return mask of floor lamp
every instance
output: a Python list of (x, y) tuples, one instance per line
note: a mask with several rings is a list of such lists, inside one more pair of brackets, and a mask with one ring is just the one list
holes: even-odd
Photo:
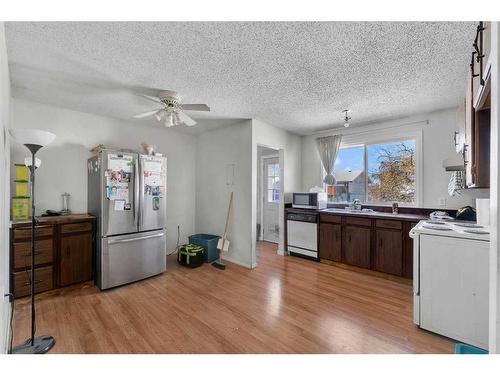
[(35, 171), (37, 166), (35, 160), (35, 154), (41, 148), (49, 144), (54, 140), (56, 136), (50, 132), (34, 129), (11, 129), (10, 133), (12, 137), (17, 143), (22, 144), (28, 148), (31, 153), (31, 160), (27, 159), (25, 163), (29, 168), (30, 172), (31, 194), (31, 276), (30, 280), (31, 288), (31, 338), (22, 344), (12, 349), (12, 354), (41, 354), (46, 353), (55, 345), (55, 339), (51, 336), (41, 336), (35, 337), (36, 318), (35, 303), (35, 229), (36, 225), (35, 210)]

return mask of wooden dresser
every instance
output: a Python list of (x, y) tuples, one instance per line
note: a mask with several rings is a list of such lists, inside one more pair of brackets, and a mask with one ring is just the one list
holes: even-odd
[[(73, 214), (73, 215), (39, 218), (36, 233), (35, 264), (35, 289), (37, 293), (93, 279), (94, 268), (93, 264), (95, 244), (95, 217), (85, 214)], [(31, 272), (31, 221), (13, 222), (10, 231), (10, 278), (11, 292), (17, 298), (29, 295), (30, 291), (29, 279)]]

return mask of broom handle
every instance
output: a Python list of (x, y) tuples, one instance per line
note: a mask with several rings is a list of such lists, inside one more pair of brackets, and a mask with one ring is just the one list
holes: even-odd
[(225, 228), (222, 240), (222, 245), (219, 254), (219, 261), (222, 262), (223, 253), (225, 244), (228, 226), (229, 218), (232, 205), (233, 197), (233, 192), (231, 192), (230, 197), (229, 205), (227, 214), (226, 219)]

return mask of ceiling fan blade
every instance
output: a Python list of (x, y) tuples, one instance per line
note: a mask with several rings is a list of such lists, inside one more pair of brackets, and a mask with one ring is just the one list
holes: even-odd
[(196, 124), (196, 121), (195, 121), (190, 117), (188, 115), (181, 111), (180, 111), (177, 113), (180, 119), (184, 124), (188, 126), (192, 126)]
[(140, 114), (133, 116), (135, 118), (142, 118), (154, 115), (155, 114), (162, 109), (157, 109), (152, 111), (151, 111)]
[(196, 111), (210, 111), (210, 108), (205, 104), (182, 104), (181, 107), (183, 110)]
[(162, 103), (160, 99), (156, 97), (144, 94), (142, 94), (143, 97), (154, 102), (158, 103)]

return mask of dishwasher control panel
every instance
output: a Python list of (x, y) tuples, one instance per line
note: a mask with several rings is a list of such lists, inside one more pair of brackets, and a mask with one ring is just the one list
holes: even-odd
[(288, 213), (287, 218), (287, 220), (294, 221), (306, 222), (313, 223), (317, 223), (318, 219), (318, 215), (317, 214), (309, 213)]

